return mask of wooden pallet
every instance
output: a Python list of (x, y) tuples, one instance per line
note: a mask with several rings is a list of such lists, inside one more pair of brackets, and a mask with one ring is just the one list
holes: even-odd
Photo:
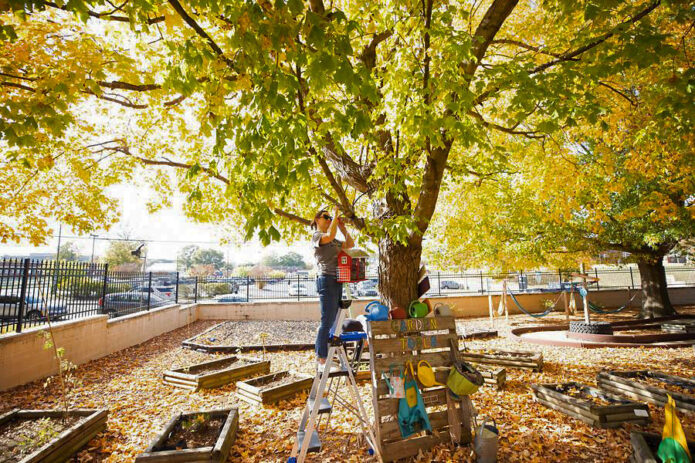
[[(537, 402), (580, 420), (592, 426), (603, 428), (616, 428), (626, 423), (641, 424), (646, 424), (650, 422), (649, 410), (646, 404), (631, 401), (595, 388), (574, 382), (558, 384), (531, 385)], [(587, 400), (570, 396), (564, 392), (569, 388), (579, 390), (586, 396)], [(611, 405), (596, 405), (589, 397), (596, 397), (608, 401)]]
[[(282, 371), (242, 381), (238, 381), (236, 395), (241, 399), (252, 404), (268, 404), (277, 402), (281, 400), (285, 400), (299, 393), (310, 390), (313, 382), (313, 377), (308, 375), (287, 371)], [(276, 386), (267, 386), (280, 379), (285, 378), (290, 376), (295, 378), (292, 382)]]
[(387, 397), (388, 388), (381, 374), (388, 374), (391, 364), (404, 369), (407, 362), (411, 361), (416, 371), (419, 360), (427, 360), (435, 370), (435, 377), (438, 382), (445, 384), (451, 367), (451, 343), (459, 344), (454, 317), (434, 317), (432, 318), (380, 321), (370, 322), (370, 368), (372, 375), (372, 395), (375, 418), (375, 433), (383, 460), (387, 462), (415, 456), (421, 450), (426, 450), (440, 443), (455, 440), (462, 443), (471, 443), (472, 407), (470, 398), (465, 397), (460, 401), (452, 402), (445, 387), (423, 388), (418, 382), (433, 431), (431, 434), (416, 433), (404, 439), (401, 434), (397, 420), (399, 400)]
[[(172, 370), (168, 370), (163, 373), (163, 382), (172, 386), (195, 391), (204, 388), (215, 388), (237, 380), (269, 373), (270, 369), (270, 361), (263, 361), (256, 358), (231, 356)], [(211, 368), (220, 368), (215, 371), (200, 372)]]
[(467, 331), (459, 335), (459, 339), (466, 340), (482, 339), (494, 337), (498, 337), (498, 330), (477, 329), (475, 330)]
[(495, 365), (510, 368), (530, 369), (538, 372), (542, 371), (543, 363), (543, 356), (541, 352), (521, 351), (514, 350), (504, 351), (501, 350), (492, 352), (478, 352), (470, 350), (461, 350), (460, 353), (461, 358), (471, 363)]
[(670, 333), (695, 333), (695, 320), (675, 320), (670, 322), (662, 323), (661, 326), (662, 331)]
[[(21, 460), (22, 463), (54, 463), (67, 461), (99, 433), (106, 429), (106, 423), (108, 416), (108, 409), (73, 409), (68, 411), (68, 415), (82, 418), (68, 429), (62, 432), (56, 437)], [(28, 419), (59, 418), (65, 414), (63, 410), (27, 410), (15, 409), (0, 416), (0, 425), (16, 419), (24, 420)]]
[[(599, 387), (609, 392), (622, 395), (633, 399), (650, 403), (662, 407), (666, 405), (668, 393), (674, 400), (677, 408), (684, 412), (695, 412), (695, 380), (691, 379), (668, 375), (657, 371), (645, 370), (622, 372), (618, 371), (600, 371), (597, 380)], [(677, 382), (688, 386), (692, 393), (686, 394), (646, 384), (639, 380), (648, 377), (659, 379), (669, 383)]]
[[(632, 453), (629, 461), (632, 463), (659, 463), (662, 461), (657, 456), (658, 447), (662, 439), (662, 435), (634, 431), (630, 433), (630, 438), (632, 449)], [(695, 455), (695, 441), (687, 441), (688, 447), (691, 455)]]
[[(193, 462), (208, 462), (221, 463), (227, 460), (231, 448), (235, 441), (238, 428), (239, 417), (237, 408), (228, 408), (182, 413), (176, 414), (154, 440), (145, 452), (136, 457), (136, 463)], [(214, 445), (190, 449), (170, 450), (161, 450), (161, 447), (179, 422), (190, 417), (203, 414), (212, 417), (226, 417), (225, 422)]]
[(476, 365), (476, 369), (481, 373), (484, 379), (486, 385), (492, 386), (497, 389), (502, 389), (506, 382), (506, 368), (494, 368)]

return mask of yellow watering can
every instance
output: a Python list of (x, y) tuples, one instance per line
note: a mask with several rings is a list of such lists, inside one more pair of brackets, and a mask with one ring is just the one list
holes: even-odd
[(422, 360), (418, 363), (417, 370), (417, 375), (420, 382), (424, 387), (444, 386), (445, 385), (436, 381), (434, 372), (430, 364), (426, 360)]

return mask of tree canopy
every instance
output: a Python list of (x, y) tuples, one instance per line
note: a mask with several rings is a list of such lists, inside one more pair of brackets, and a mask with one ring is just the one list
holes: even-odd
[[(599, 119), (607, 112), (600, 95), (608, 79), (625, 69), (628, 62), (648, 64), (663, 53), (674, 36), (674, 22), (684, 34), (694, 15), (688, 1), (580, 1), (556, 0), (518, 4), (516, 0), (472, 2), (333, 2), (289, 0), (250, 2), (221, 2), (130, 0), (116, 7), (101, 1), (59, 3), (11, 0), (8, 7), (20, 15), (2, 15), (5, 38), (1, 78), (0, 133), (8, 148), (7, 158), (32, 172), (51, 170), (62, 152), (61, 163), (86, 176), (96, 192), (116, 179), (130, 179), (138, 165), (153, 167), (153, 180), (165, 198), (174, 186), (166, 169), (175, 169), (176, 186), (188, 195), (185, 211), (196, 220), (218, 223), (267, 242), (304, 233), (308, 220), (319, 207), (334, 203), (363, 235), (379, 241), (385, 299), (402, 304), (413, 298), (422, 241), (436, 209), (440, 193), (471, 176), (481, 180), (508, 167), (508, 158), (516, 147)], [(84, 213), (65, 217), (66, 221), (82, 217), (85, 228), (104, 209), (99, 201), (76, 203)], [(15, 238), (23, 236), (20, 228), (9, 227)], [(668, 18), (668, 29), (653, 17)], [(32, 154), (41, 145), (43, 156)], [(689, 76), (682, 85), (693, 87)]]

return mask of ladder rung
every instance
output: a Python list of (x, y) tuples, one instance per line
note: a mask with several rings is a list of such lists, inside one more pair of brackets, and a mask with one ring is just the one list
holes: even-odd
[[(312, 452), (319, 452), (321, 449), (321, 442), (316, 429), (312, 434), (311, 440), (307, 452), (311, 453)], [(300, 452), (304, 441), (305, 435), (305, 431), (297, 431), (298, 448)]]
[[(326, 413), (330, 413), (332, 409), (332, 405), (331, 404), (327, 398), (323, 397), (320, 404), (318, 413), (321, 414)], [(313, 410), (315, 399), (310, 398), (309, 397), (307, 406), (309, 410)]]

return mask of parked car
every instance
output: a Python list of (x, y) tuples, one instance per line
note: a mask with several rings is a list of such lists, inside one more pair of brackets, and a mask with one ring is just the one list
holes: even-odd
[[(51, 320), (59, 320), (68, 314), (66, 303), (58, 302), (46, 303), (43, 299), (31, 296), (27, 296), (24, 301), (24, 318), (27, 320), (42, 320), (46, 318), (47, 313)], [(18, 316), (21, 298), (16, 295), (0, 295), (0, 318), (5, 319), (16, 319)]]
[(133, 290), (137, 291), (144, 292), (144, 293), (151, 292), (164, 299), (173, 300), (175, 297), (175, 286), (152, 286), (151, 288), (147, 286), (142, 286)]
[(306, 296), (308, 295), (308, 291), (306, 285), (302, 283), (293, 283), (290, 285), (289, 292), (289, 296)]
[[(135, 312), (139, 309), (147, 307), (148, 301), (148, 293), (140, 291), (127, 291), (129, 292), (109, 293), (104, 297), (99, 299), (98, 304), (102, 313), (113, 316), (117, 316)], [(154, 291), (149, 297), (150, 308), (158, 307), (167, 304), (169, 301), (159, 295)]]
[(246, 302), (250, 302), (246, 296), (242, 296), (237, 294), (225, 294), (219, 295), (214, 297), (214, 303), (233, 303)]
[(443, 289), (460, 289), (460, 285), (458, 282), (451, 280), (442, 280), (440, 284), (440, 288)]

